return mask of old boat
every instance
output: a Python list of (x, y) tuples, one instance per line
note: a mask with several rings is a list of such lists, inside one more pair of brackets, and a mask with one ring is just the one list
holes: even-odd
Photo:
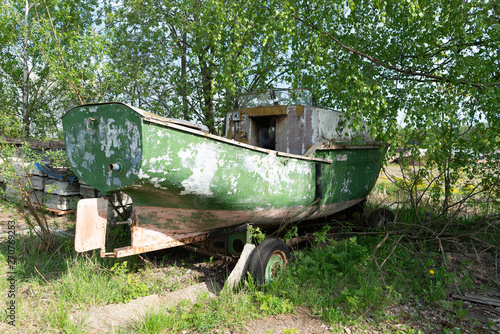
[(164, 248), (194, 243), (208, 249), (228, 254), (239, 254), (248, 240), (247, 225), (278, 225), (285, 220), (309, 220), (334, 214), (362, 202), (373, 188), (378, 177), (385, 148), (370, 137), (367, 127), (357, 132), (352, 131), (342, 112), (316, 106), (309, 92), (305, 90), (271, 90), (263, 93), (246, 95), (238, 98), (237, 109), (227, 115), (225, 137), (210, 134), (204, 127), (187, 122), (161, 117), (122, 103), (106, 103), (83, 105), (69, 110), (63, 118), (66, 150), (73, 171), (80, 179), (108, 196), (117, 191), (125, 192), (133, 201), (133, 211), (129, 221), (132, 233), (131, 245), (105, 252), (105, 242), (107, 201), (102, 199), (84, 199), (78, 204), (75, 246), (78, 252), (100, 248), (102, 256), (121, 257)]

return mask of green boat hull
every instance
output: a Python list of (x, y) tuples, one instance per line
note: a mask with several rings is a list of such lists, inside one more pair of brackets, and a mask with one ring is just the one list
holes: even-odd
[(159, 117), (121, 103), (107, 103), (81, 106), (71, 109), (63, 118), (67, 156), (74, 172), (80, 179), (105, 194), (121, 190), (133, 199), (134, 217), (138, 224), (165, 233), (173, 234), (200, 233), (220, 228), (247, 223), (258, 225), (280, 224), (284, 219), (302, 220), (327, 216), (348, 208), (365, 199), (372, 189), (378, 177), (385, 148), (379, 145), (332, 145), (317, 149), (311, 156), (290, 154), (264, 149), (206, 133), (201, 129), (172, 120)]

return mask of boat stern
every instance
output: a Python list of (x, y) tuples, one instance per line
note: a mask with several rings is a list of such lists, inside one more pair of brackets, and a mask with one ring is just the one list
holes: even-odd
[(78, 106), (68, 111), (63, 117), (63, 127), (67, 157), (74, 173), (88, 184), (106, 194), (122, 189), (134, 183), (138, 178), (142, 161), (142, 116), (134, 109), (124, 104), (118, 103), (104, 103)]

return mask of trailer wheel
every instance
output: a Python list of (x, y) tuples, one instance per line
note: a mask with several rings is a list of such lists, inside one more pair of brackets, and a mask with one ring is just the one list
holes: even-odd
[(351, 207), (347, 209), (347, 215), (348, 220), (354, 221), (358, 221), (361, 220), (365, 210), (366, 199), (364, 199), (364, 200)]
[(274, 239), (266, 239), (256, 248), (251, 258), (248, 270), (257, 284), (267, 284), (277, 279), (286, 267), (290, 257), (290, 252), (287, 244), (280, 240)]
[(378, 208), (373, 211), (370, 214), (368, 218), (368, 222), (371, 227), (377, 228), (381, 228), (395, 221), (395, 217), (391, 210), (390, 210), (386, 208)]

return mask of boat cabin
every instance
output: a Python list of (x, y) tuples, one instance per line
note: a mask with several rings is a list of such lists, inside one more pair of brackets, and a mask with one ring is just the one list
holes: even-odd
[(264, 92), (244, 95), (238, 98), (235, 111), (228, 113), (226, 120), (226, 137), (244, 143), (263, 148), (294, 154), (305, 155), (316, 143), (349, 143), (356, 134), (363, 141), (373, 141), (366, 126), (362, 131), (355, 134), (348, 128), (348, 122), (342, 112), (324, 108), (317, 106), (314, 98), (309, 90), (301, 89), (290, 90), (286, 89), (275, 89)]

